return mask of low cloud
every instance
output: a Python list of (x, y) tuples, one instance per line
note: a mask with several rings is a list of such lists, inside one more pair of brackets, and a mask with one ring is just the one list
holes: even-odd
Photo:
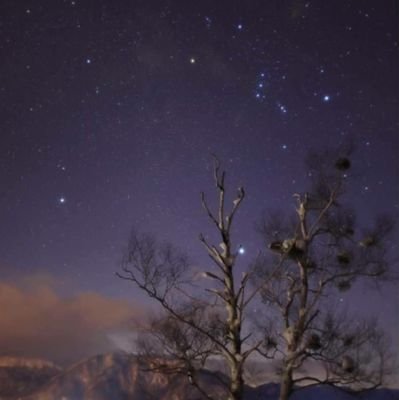
[(69, 298), (60, 297), (55, 291), (50, 282), (41, 281), (40, 284), (22, 288), (10, 283), (0, 282), (0, 355), (8, 355), (45, 358), (60, 363), (70, 363), (93, 354), (114, 350), (116, 343), (108, 338), (116, 332), (128, 330), (134, 319), (139, 316), (139, 312), (129, 302), (109, 298), (96, 293), (81, 293)]

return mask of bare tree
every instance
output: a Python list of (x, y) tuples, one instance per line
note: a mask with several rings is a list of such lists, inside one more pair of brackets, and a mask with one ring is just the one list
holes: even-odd
[[(222, 357), (228, 366), (227, 398), (233, 400), (243, 399), (243, 367), (246, 360), (255, 348), (244, 345), (248, 339), (243, 333), (244, 310), (256, 292), (247, 295), (246, 290), (249, 274), (245, 274), (237, 280), (235, 269), (238, 248), (232, 241), (231, 234), (234, 218), (245, 196), (243, 188), (239, 188), (230, 210), (226, 211), (226, 201), (225, 172), (221, 171), (219, 162), (215, 157), (214, 170), (214, 180), (217, 193), (218, 205), (216, 214), (211, 209), (203, 192), (201, 196), (202, 205), (210, 221), (215, 227), (220, 239), (219, 247), (209, 243), (205, 236), (201, 234), (200, 239), (212, 260), (214, 268), (202, 273), (208, 280), (202, 281), (201, 288), (205, 290), (206, 296), (201, 295), (198, 287), (194, 287), (197, 282), (187, 258), (170, 245), (161, 245), (151, 236), (132, 233), (126, 257), (122, 266), (123, 272), (119, 277), (132, 281), (161, 306), (165, 313), (161, 319), (157, 318), (151, 322), (147, 330), (150, 334), (150, 343), (148, 338), (141, 343), (141, 347), (152, 361), (152, 366), (161, 370), (186, 374), (191, 383), (198, 388), (205, 398), (211, 399), (212, 395), (205, 390), (200, 381), (198, 371), (210, 357)], [(164, 363), (165, 356), (172, 359), (173, 363)]]
[[(263, 327), (265, 334), (263, 345), (257, 348), (258, 352), (267, 357), (279, 355), (281, 362), (281, 381), (280, 400), (287, 400), (297, 384), (305, 383), (343, 385), (372, 388), (380, 385), (389, 366), (387, 360), (387, 347), (375, 324), (348, 321), (335, 312), (327, 312), (329, 301), (343, 291), (350, 290), (354, 283), (362, 278), (378, 283), (388, 275), (387, 236), (392, 230), (392, 221), (386, 218), (377, 219), (374, 228), (362, 232), (356, 223), (353, 211), (344, 205), (343, 200), (351, 163), (348, 153), (333, 159), (331, 151), (313, 155), (308, 159), (309, 173), (312, 179), (312, 186), (309, 192), (294, 195), (297, 204), (295, 213), (285, 218), (277, 215), (264, 219), (258, 226), (267, 243), (268, 250), (254, 262), (257, 283), (262, 278), (266, 283), (261, 291), (262, 300), (271, 311)], [(312, 361), (324, 368), (324, 376), (301, 375), (300, 369)]]

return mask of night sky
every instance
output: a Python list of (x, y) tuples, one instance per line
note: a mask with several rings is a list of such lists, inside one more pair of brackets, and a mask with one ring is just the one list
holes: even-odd
[[(217, 153), (227, 171), (230, 189), (243, 185), (248, 193), (236, 223), (236, 241), (247, 249), (239, 266), (242, 270), (263, 244), (253, 228), (263, 209), (293, 210), (293, 193), (305, 190), (307, 173), (303, 161), (309, 149), (355, 142), (350, 200), (362, 222), (370, 222), (377, 212), (399, 215), (398, 8), (396, 1), (287, 1), (210, 1), (2, 0), (0, 4), (0, 178), (0, 299), (2, 310), (13, 307), (14, 313), (0, 321), (0, 327), (8, 327), (10, 333), (0, 335), (1, 353), (34, 354), (44, 336), (34, 327), (52, 317), (49, 310), (67, 309), (57, 323), (69, 325), (81, 311), (80, 304), (119, 309), (121, 321), (127, 316), (125, 299), (140, 307), (144, 299), (131, 285), (114, 277), (131, 227), (157, 234), (187, 251), (198, 267), (209, 262), (198, 239), (198, 232), (208, 233), (212, 229), (201, 207), (199, 193), (203, 190), (212, 196), (211, 153)], [(391, 333), (398, 334), (398, 298), (393, 287), (384, 287), (379, 294), (366, 293), (366, 302), (356, 297), (367, 289), (360, 288), (342, 302), (377, 313)], [(87, 332), (112, 328), (120, 320), (105, 321), (98, 315)], [(30, 348), (11, 338), (13, 330), (27, 330)], [(28, 305), (37, 304), (37, 318), (26, 319)]]

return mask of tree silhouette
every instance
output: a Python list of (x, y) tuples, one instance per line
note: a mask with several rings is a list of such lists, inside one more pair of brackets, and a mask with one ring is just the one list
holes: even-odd
[[(256, 347), (244, 346), (248, 339), (243, 334), (243, 319), (246, 308), (256, 292), (245, 294), (250, 274), (245, 274), (237, 280), (235, 269), (237, 254), (237, 246), (233, 244), (231, 233), (234, 218), (245, 196), (244, 190), (240, 187), (229, 211), (226, 211), (226, 201), (225, 172), (220, 169), (220, 164), (215, 156), (214, 163), (214, 180), (218, 201), (217, 213), (211, 211), (204, 193), (201, 194), (202, 205), (210, 221), (215, 227), (220, 239), (219, 247), (209, 243), (205, 236), (201, 234), (200, 239), (213, 262), (214, 269), (202, 273), (203, 279), (202, 288), (207, 296), (200, 294), (194, 283), (199, 282), (187, 258), (171, 245), (160, 244), (153, 236), (132, 233), (120, 277), (132, 281), (149, 296), (159, 304), (165, 312), (161, 318), (156, 318), (147, 326), (145, 338), (141, 338), (140, 346), (143, 356), (151, 367), (161, 371), (185, 374), (193, 385), (208, 399), (214, 398), (201, 384), (198, 371), (212, 355), (221, 357), (226, 363), (229, 374), (229, 380), (220, 379), (221, 383), (226, 386), (228, 400), (240, 400), (244, 396), (243, 367), (246, 360)], [(169, 358), (173, 362), (165, 362), (165, 358)]]
[[(376, 388), (392, 368), (389, 344), (375, 321), (363, 321), (339, 312), (331, 306), (341, 292), (349, 291), (357, 281), (366, 280), (376, 284), (391, 276), (388, 245), (393, 226), (392, 220), (386, 217), (378, 217), (372, 229), (363, 229), (356, 220), (354, 211), (343, 203), (351, 169), (350, 153), (335, 154), (328, 151), (311, 155), (308, 164), (311, 186), (309, 191), (295, 194), (296, 213), (273, 213), (263, 219), (258, 225), (268, 249), (260, 253), (247, 272), (238, 278), (236, 264), (239, 249), (230, 236), (234, 220), (245, 196), (244, 190), (240, 187), (228, 212), (226, 204), (225, 172), (221, 170), (219, 161), (215, 158), (213, 173), (217, 197), (217, 212), (211, 210), (204, 193), (201, 194), (202, 207), (219, 236), (220, 245), (214, 245), (201, 233), (200, 239), (212, 261), (213, 268), (198, 274), (185, 254), (169, 244), (159, 242), (151, 235), (132, 232), (119, 277), (131, 281), (161, 306), (162, 312), (148, 321), (137, 341), (144, 367), (166, 373), (184, 374), (202, 398), (240, 400), (244, 397), (244, 366), (249, 357), (255, 353), (278, 360), (281, 379), (280, 400), (286, 400), (299, 385), (326, 384), (355, 388)], [(201, 370), (214, 358), (224, 360), (228, 375), (212, 374), (224, 390), (210, 390)], [(245, 325), (250, 317), (249, 303), (259, 299), (265, 318), (258, 315), (252, 327)], [(316, 365), (318, 374), (305, 372)]]
[[(367, 322), (351, 319), (336, 310), (331, 310), (331, 300), (351, 289), (355, 282), (365, 279), (377, 283), (389, 276), (388, 237), (394, 227), (390, 218), (378, 217), (373, 228), (362, 230), (355, 218), (354, 211), (347, 207), (343, 201), (348, 182), (351, 163), (348, 152), (335, 157), (333, 152), (313, 153), (308, 159), (309, 175), (313, 184), (308, 192), (295, 194), (296, 204), (296, 214), (275, 214), (264, 218), (258, 227), (267, 244), (268, 251), (262, 253), (254, 263), (256, 282), (263, 279), (267, 283), (262, 287), (261, 296), (268, 315), (262, 323), (257, 323), (264, 331), (264, 343), (257, 351), (267, 357), (278, 356), (281, 362), (279, 370), (281, 377), (280, 400), (287, 400), (297, 384), (326, 384), (373, 388), (381, 384), (391, 365), (388, 359), (388, 344), (375, 322)], [(323, 370), (323, 375), (307, 375), (300, 370), (312, 361)]]

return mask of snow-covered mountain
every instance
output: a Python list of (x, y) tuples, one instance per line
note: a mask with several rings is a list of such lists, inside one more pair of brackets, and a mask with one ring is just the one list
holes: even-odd
[(0, 399), (17, 398), (23, 397), (31, 393), (40, 389), (48, 382), (62, 371), (61, 368), (50, 362), (45, 360), (17, 357), (0, 357)]
[[(146, 399), (173, 400), (187, 399), (200, 400), (202, 396), (190, 385), (186, 376), (178, 375), (166, 375), (155, 372), (145, 371), (139, 364), (135, 356), (124, 353), (110, 353), (112, 354), (99, 355), (80, 362), (62, 371), (51, 377), (43, 385), (24, 397), (19, 393), (7, 399), (34, 400), (140, 400)], [(199, 379), (211, 392), (223, 396), (224, 391), (216, 377), (216, 373), (204, 371), (200, 375)]]
[[(124, 353), (112, 353), (89, 358), (65, 369), (60, 368), (51, 363), (41, 360), (10, 358), (0, 358), (0, 400), (145, 400), (149, 399), (166, 400), (201, 400), (201, 394), (191, 386), (186, 376), (180, 375), (164, 375), (156, 372), (143, 370), (135, 356)], [(292, 396), (292, 400), (394, 400), (399, 400), (399, 391), (384, 389), (374, 391), (355, 396), (331, 387), (314, 387), (300, 390)], [(273, 382), (256, 387), (246, 387), (246, 400), (277, 400), (279, 389), (278, 385)], [(226, 398), (226, 393), (220, 382), (222, 376), (218, 372), (203, 370), (199, 376), (200, 383), (207, 388), (207, 392), (218, 395), (222, 399)]]

